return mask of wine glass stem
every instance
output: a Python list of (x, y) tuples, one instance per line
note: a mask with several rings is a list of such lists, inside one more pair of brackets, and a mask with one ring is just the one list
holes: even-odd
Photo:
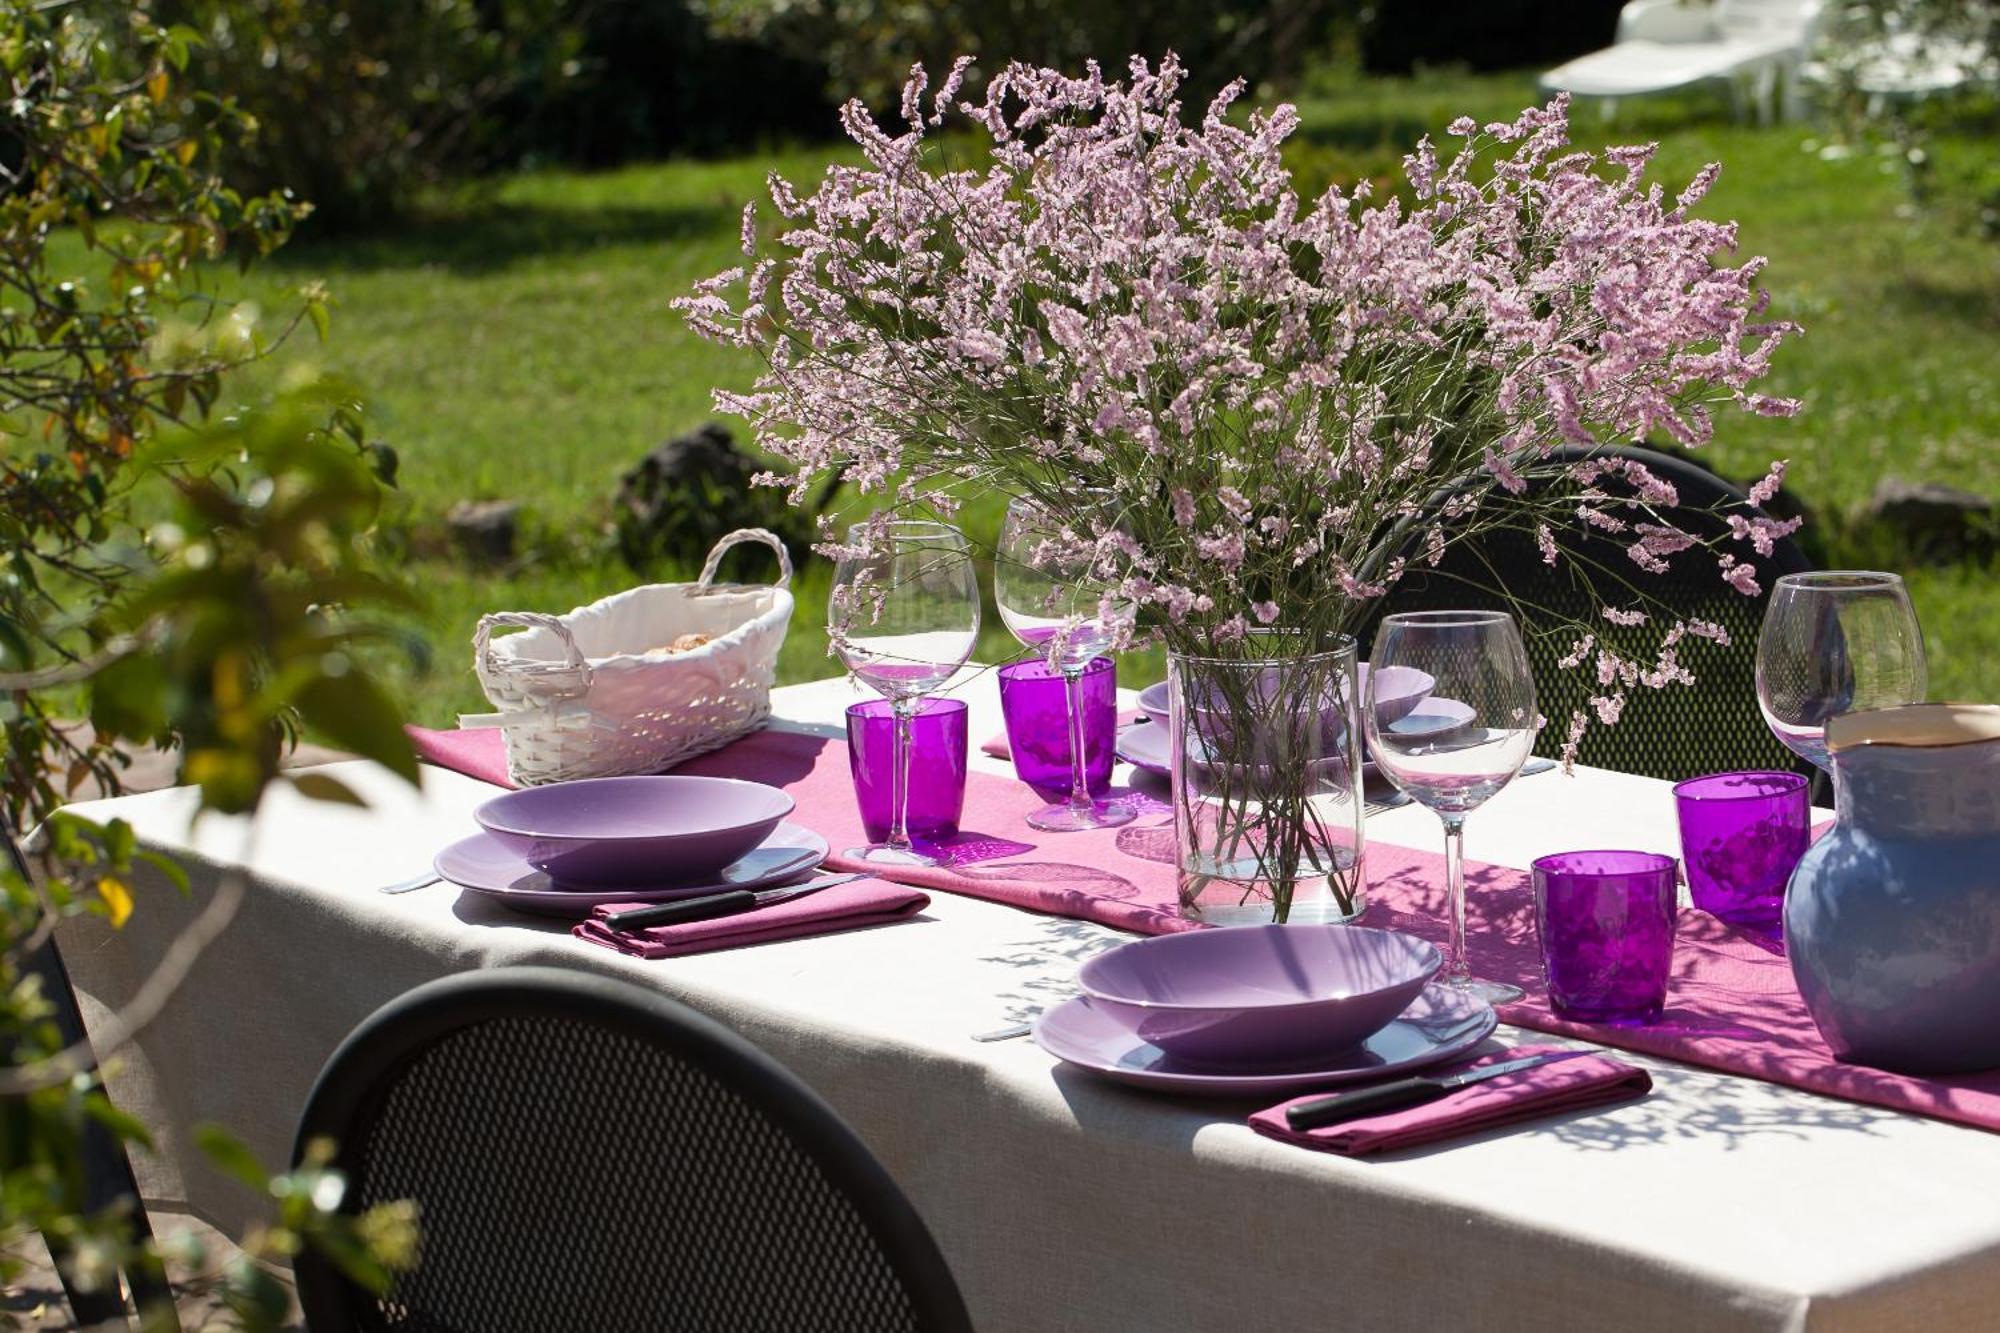
[(1466, 949), (1466, 902), (1462, 842), (1463, 814), (1448, 814), (1442, 816), (1445, 833), (1445, 853), (1450, 925), (1450, 958), (1445, 979), (1454, 986), (1467, 986), (1472, 979)]
[(913, 697), (899, 697), (893, 701), (892, 792), (892, 818), (887, 845), (895, 851), (910, 851), (911, 843), (907, 828), (908, 785), (912, 724), (918, 700)]
[(1064, 670), (1067, 721), (1072, 773), (1072, 785), (1069, 801), (1071, 808), (1088, 809), (1092, 804), (1087, 785), (1087, 760), (1085, 744), (1084, 712), (1081, 685), (1083, 672)]

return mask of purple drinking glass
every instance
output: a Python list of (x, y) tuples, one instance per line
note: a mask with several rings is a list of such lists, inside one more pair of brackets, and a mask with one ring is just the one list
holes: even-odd
[[(1072, 789), (1071, 745), (1065, 677), (1043, 660), (1035, 659), (1003, 666), (998, 673), (1003, 716), (1011, 756), (1019, 778), (1052, 805), (1067, 801)], [(1100, 656), (1093, 659), (1080, 675), (1079, 690), (1084, 738), (1086, 790), (1095, 798), (1109, 789), (1116, 741), (1116, 674), (1112, 658)]]
[(1537, 929), (1551, 1004), (1558, 1016), (1574, 1021), (1613, 1025), (1639, 1025), (1657, 1022), (1663, 1010), (1672, 954), (1676, 905), (1675, 861), (1671, 856), (1635, 851), (1580, 851), (1541, 857), (1532, 866)]
[(1729, 923), (1756, 926), (1770, 925), (1780, 920), (1786, 884), (1809, 843), (1808, 778), (1795, 772), (1749, 771), (1714, 774), (1685, 781), (1674, 787), (1684, 864), (1693, 905)]
[[(968, 749), (968, 708), (964, 700), (933, 697), (923, 700), (912, 718), (908, 767), (907, 832), (912, 839), (936, 844), (957, 834), (965, 795)], [(890, 700), (870, 700), (848, 706), (846, 720), (851, 772), (865, 833), (870, 843), (884, 843), (892, 826), (895, 805), (894, 706)]]

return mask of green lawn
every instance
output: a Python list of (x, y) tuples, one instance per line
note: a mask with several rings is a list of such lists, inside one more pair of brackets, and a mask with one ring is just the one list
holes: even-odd
[[(481, 702), (467, 664), (467, 638), (481, 610), (563, 610), (636, 581), (610, 553), (604, 530), (617, 474), (653, 444), (707, 419), (712, 385), (744, 386), (755, 367), (686, 333), (668, 303), (694, 280), (734, 262), (739, 212), (772, 168), (807, 182), (833, 154), (805, 149), (723, 162), (655, 164), (600, 174), (532, 173), (508, 179), (490, 196), (377, 238), (295, 245), (251, 278), (249, 292), (274, 309), (299, 282), (324, 277), (338, 297), (332, 341), (323, 350), (300, 340), (280, 360), (316, 359), (363, 384), (404, 464), (398, 525), (412, 532), (410, 571), (431, 603), (425, 624), (437, 661), (410, 683), (414, 716), (434, 724)], [(1710, 158), (1726, 165), (1704, 213), (1741, 219), (1744, 249), (1772, 257), (1767, 277), (1780, 314), (1804, 321), (1810, 332), (1782, 355), (1770, 389), (1804, 398), (1809, 410), (1791, 421), (1728, 420), (1714, 455), (1726, 472), (1753, 477), (1775, 455), (1793, 459), (1792, 484), (1819, 514), (1837, 563), (1882, 555), (1846, 536), (1843, 519), (1885, 473), (2000, 491), (2000, 249), (1908, 216), (1902, 184), (1882, 157), (1821, 155), (1809, 128), (1732, 126), (1716, 104), (1698, 99), (1633, 108), (1608, 128), (1588, 106), (1576, 115), (1584, 141), (1662, 140), (1657, 174), (1673, 189)], [(1308, 101), (1295, 163), (1307, 178), (1387, 173), (1415, 135), (1465, 111), (1485, 119), (1511, 112), (1534, 97), (1528, 77), (1360, 83)], [(1929, 634), (1936, 696), (2000, 699), (2000, 606), (1986, 569), (1907, 570)], [(475, 569), (442, 551), (440, 516), (458, 498), (516, 498), (532, 507), (532, 531), (522, 558), (509, 569)], [(796, 681), (836, 670), (823, 653), (824, 569), (807, 570), (782, 675)]]

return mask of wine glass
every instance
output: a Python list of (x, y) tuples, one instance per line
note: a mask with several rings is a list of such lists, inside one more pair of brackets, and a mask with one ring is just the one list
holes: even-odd
[[(1131, 602), (1112, 597), (1114, 581), (1105, 571), (1092, 533), (1070, 531), (1044, 508), (1026, 497), (1011, 501), (1000, 532), (995, 573), (996, 602), (1006, 626), (1023, 645), (1044, 651), (1064, 679), (1072, 781), (1069, 799), (1029, 814), (1026, 823), (1037, 829), (1056, 832), (1119, 826), (1132, 821), (1136, 812), (1125, 802), (1091, 797), (1087, 785), (1081, 679), (1093, 658), (1115, 642), (1136, 614)], [(1112, 513), (1107, 492), (1087, 491), (1082, 495), (1100, 497), (1107, 521)]]
[(890, 701), (894, 712), (892, 767), (892, 822), (887, 842), (848, 850), (848, 856), (879, 864), (934, 865), (938, 860), (913, 847), (907, 829), (908, 781), (911, 722), (922, 698), (952, 678), (975, 650), (980, 616), (980, 598), (970, 548), (962, 532), (949, 524), (901, 519), (889, 524), (867, 552), (838, 560), (829, 607), (829, 635), (849, 670)]
[[(1439, 815), (1444, 825), (1451, 939), (1445, 982), (1493, 1004), (1522, 998), (1519, 987), (1473, 978), (1467, 960), (1462, 828), (1468, 813), (1502, 789), (1517, 774), (1532, 749), (1538, 727), (1535, 688), (1524, 645), (1513, 617), (1503, 612), (1465, 610), (1392, 614), (1384, 618), (1375, 638), (1363, 709), (1368, 741), (1379, 769), (1401, 790)], [(1391, 667), (1411, 668), (1435, 679), (1434, 693), (1414, 710), (1407, 712), (1407, 697), (1376, 696)]]
[(1848, 712), (1922, 702), (1927, 695), (1927, 670), (1921, 630), (1902, 579), (1897, 574), (1869, 571), (1825, 571), (1784, 575), (1777, 580), (1761, 626), (1755, 670), (1758, 701), (1767, 725), (1784, 745), (1830, 774), (1831, 766), (1823, 734), (1827, 719)]

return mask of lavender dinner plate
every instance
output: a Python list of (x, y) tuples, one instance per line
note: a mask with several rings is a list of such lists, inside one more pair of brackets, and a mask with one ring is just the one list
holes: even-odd
[[(1147, 721), (1128, 724), (1119, 728), (1114, 752), (1118, 758), (1140, 769), (1163, 777), (1171, 775), (1171, 745), (1169, 728), (1164, 724)], [(1368, 759), (1363, 762), (1363, 780), (1373, 779), (1376, 775), (1374, 760)]]
[(481, 827), (528, 862), (566, 884), (615, 886), (709, 876), (757, 847), (794, 808), (793, 797), (768, 785), (735, 779), (676, 775), (656, 775), (579, 780), (517, 790), (486, 802), (474, 812)]
[(1428, 986), (1404, 1012), (1356, 1048), (1259, 1070), (1225, 1070), (1177, 1059), (1137, 1036), (1120, 1020), (1086, 996), (1075, 997), (1045, 1012), (1035, 1024), (1032, 1037), (1044, 1051), (1065, 1062), (1136, 1087), (1200, 1096), (1261, 1096), (1368, 1081), (1443, 1061), (1474, 1047), (1497, 1027), (1498, 1018), (1487, 1002), (1438, 983)]
[(698, 878), (621, 887), (593, 886), (571, 887), (554, 880), (487, 833), (477, 833), (446, 848), (435, 856), (434, 867), (442, 878), (465, 889), (491, 896), (514, 909), (538, 914), (576, 918), (587, 915), (592, 907), (608, 903), (669, 901), (716, 891), (717, 885), (750, 890), (791, 879), (818, 866), (830, 850), (825, 838), (796, 824), (782, 821), (760, 845), (720, 870), (702, 873)]
[[(1463, 702), (1439, 696), (1428, 696), (1415, 705), (1412, 710), (1385, 728), (1392, 736), (1405, 740), (1443, 739), (1473, 721), (1477, 714), (1472, 706)], [(1369, 763), (1373, 763), (1373, 746), (1371, 741)]]
[(1129, 724), (1118, 729), (1115, 751), (1117, 757), (1141, 769), (1164, 776), (1169, 774), (1171, 766), (1171, 746), (1168, 727), (1162, 722), (1147, 721)]
[[(1385, 723), (1395, 722), (1405, 716), (1427, 697), (1435, 685), (1435, 678), (1417, 669), (1403, 666), (1392, 666), (1384, 669), (1378, 687), (1381, 692), (1375, 704)], [(1141, 691), (1137, 701), (1139, 711), (1150, 720), (1163, 725), (1168, 721), (1170, 701), (1169, 682), (1161, 681)], [(1365, 701), (1371, 666), (1365, 662), (1359, 664), (1357, 684)]]
[(1402, 1014), (1442, 965), (1436, 947), (1409, 933), (1351, 925), (1266, 925), (1224, 930), (1189, 931), (1136, 940), (1091, 958), (1078, 970), (1078, 989), (1139, 1036), (1174, 1057), (1208, 1066), (1254, 1069), (1352, 1048)]

